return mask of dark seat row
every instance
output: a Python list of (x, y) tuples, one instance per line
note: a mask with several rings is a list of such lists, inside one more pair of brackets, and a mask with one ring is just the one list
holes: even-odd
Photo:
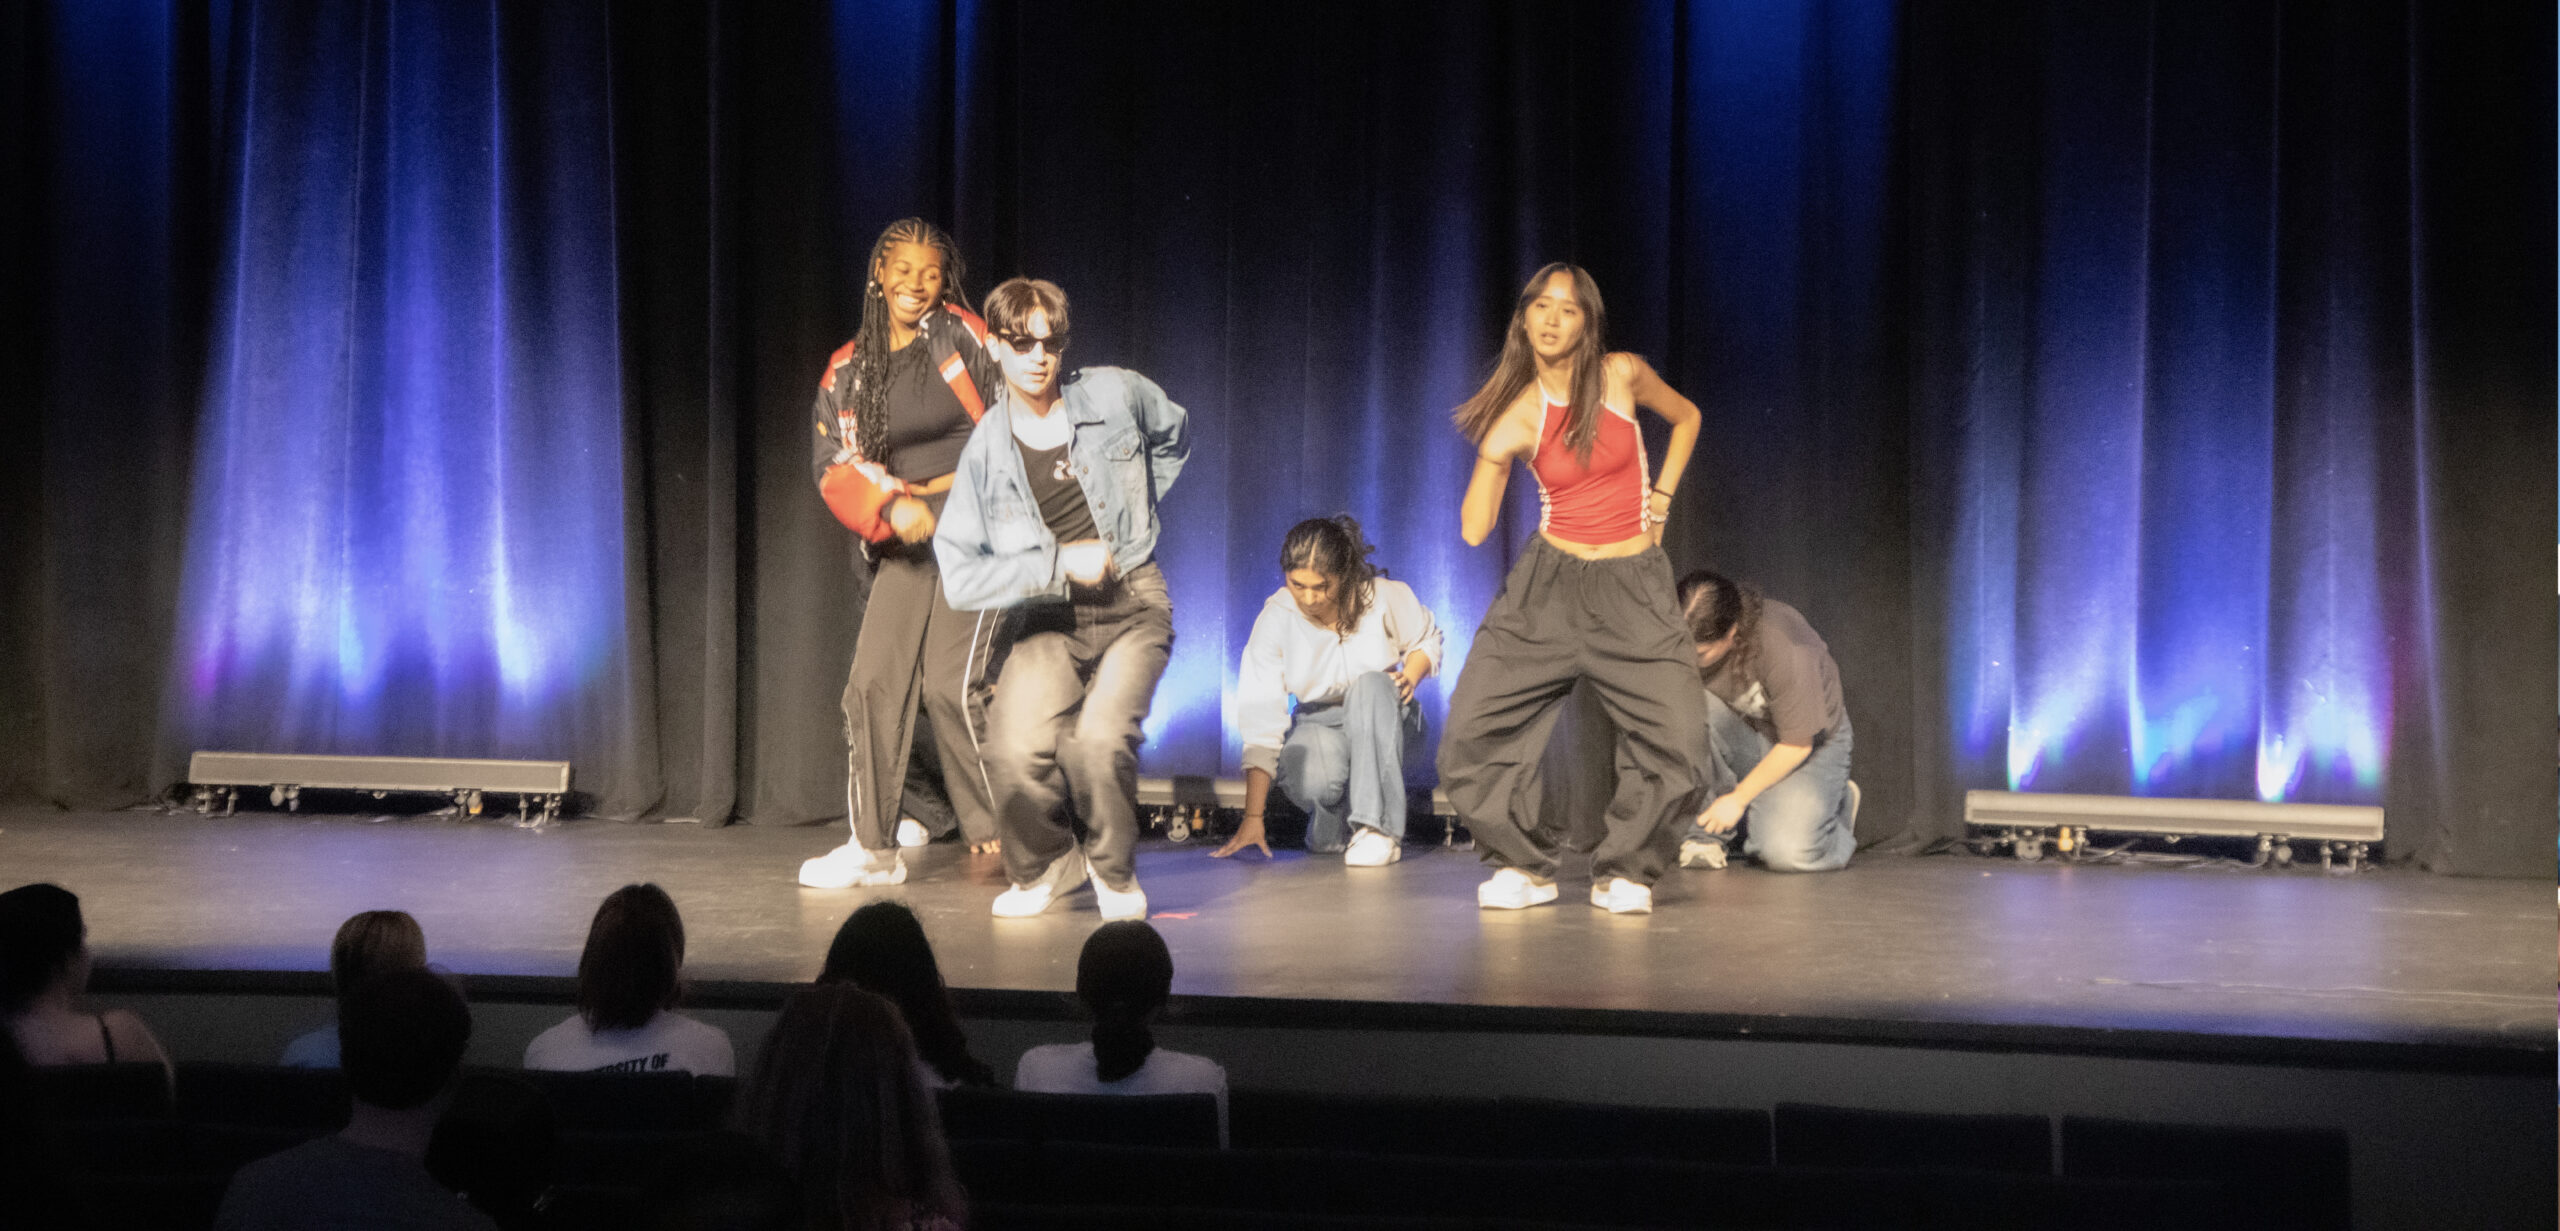
[[(964, 1155), (1076, 1144), (1185, 1150), (1178, 1174), (1124, 1177), (1166, 1203), (1314, 1213), (1381, 1213), (1367, 1203), (1312, 1205), (1290, 1170), (1331, 1172), (1338, 1157), (1478, 1161), (1489, 1177), (1592, 1161), (1625, 1168), (1640, 1160), (1808, 1175), (1822, 1171), (1994, 1173), (2027, 1179), (2199, 1181), (2251, 1204), (2249, 1226), (2331, 1228), (2348, 1226), (2349, 1151), (2343, 1133), (2155, 1125), (2072, 1117), (1988, 1116), (1865, 1111), (1787, 1104), (1772, 1113), (1589, 1105), (1524, 1099), (1384, 1098), (1242, 1090), (1231, 1095), (1231, 1141), (1250, 1161), (1201, 1162), (1217, 1143), (1216, 1105), (1207, 1095), (1087, 1096), (962, 1089), (943, 1094), (946, 1130)], [(122, 1065), (41, 1070), (35, 1093), (66, 1130), (63, 1142), (98, 1175), (224, 1174), (239, 1163), (344, 1123), (348, 1102), (342, 1078), (333, 1071), (190, 1062), (178, 1067), (174, 1096), (159, 1065)], [(735, 1082), (680, 1074), (552, 1074), (489, 1070), (486, 1074), (539, 1087), (563, 1140), (561, 1178), (611, 1187), (668, 1140), (724, 1123)], [(996, 1186), (999, 1203), (1118, 1205), (1114, 1190), (1066, 1188), (1050, 1196), (1010, 1185), (1013, 1173), (978, 1165), (972, 1172)], [(188, 1135), (151, 1127), (155, 1120), (217, 1129)], [(1474, 1175), (1466, 1166), (1433, 1167), (1436, 1177)], [(1646, 1214), (1633, 1208), (1612, 1214), (1612, 1226)], [(1502, 1212), (1546, 1219), (1581, 1211)], [(1795, 1180), (1751, 1180), (1765, 1191)], [(1436, 1179), (1403, 1191), (1434, 1193)]]
[[(337, 1070), (187, 1061), (176, 1066), (174, 1090), (161, 1065), (133, 1063), (39, 1069), (33, 1076), (33, 1094), (48, 1117), (57, 1121), (161, 1119), (282, 1129), (330, 1130), (345, 1124), (351, 1106), (343, 1076)], [(683, 1072), (638, 1074), (525, 1072), (502, 1069), (471, 1069), (466, 1074), (486, 1074), (528, 1082), (543, 1090), (564, 1130), (675, 1131), (715, 1127), (726, 1120), (736, 1085), (730, 1077), (697, 1077)]]
[(1557, 1159), (1462, 1159), (1301, 1150), (1193, 1150), (1055, 1142), (955, 1142), (962, 1179), (981, 1210), (978, 1227), (1114, 1225), (1095, 1211), (1140, 1207), (1221, 1213), (1186, 1223), (1148, 1214), (1116, 1226), (1235, 1225), (1228, 1213), (1247, 1212), (1278, 1220), (1403, 1219), (1517, 1220), (1538, 1225), (1626, 1228), (1656, 1227), (2175, 1228), (2258, 1225), (2229, 1187), (2201, 1179), (2084, 1179), (1933, 1168), (1901, 1170), (1726, 1165), (1659, 1160)]

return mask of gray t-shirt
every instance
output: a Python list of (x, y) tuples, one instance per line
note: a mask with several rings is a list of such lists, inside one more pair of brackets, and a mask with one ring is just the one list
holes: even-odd
[(216, 1231), (338, 1231), (345, 1228), (382, 1228), (391, 1231), (497, 1231), (494, 1221), (436, 1182), (416, 1157), (354, 1143), (332, 1134), (246, 1165), (232, 1179), (215, 1220)]
[(1809, 746), (1843, 719), (1845, 710), (1837, 668), (1822, 638), (1793, 606), (1773, 599), (1764, 600), (1755, 638), (1755, 650), (1746, 665), (1737, 661), (1745, 656), (1732, 652), (1712, 670), (1701, 673), (1703, 685), (1772, 742)]

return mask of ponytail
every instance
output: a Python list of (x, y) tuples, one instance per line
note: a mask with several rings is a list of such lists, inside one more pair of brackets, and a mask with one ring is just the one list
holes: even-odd
[(1145, 1064), (1156, 1047), (1150, 1019), (1169, 999), (1172, 969), (1169, 951), (1160, 934), (1143, 920), (1126, 920), (1104, 924), (1087, 940), (1079, 959), (1076, 992), (1094, 1018), (1092, 1034), (1097, 1079), (1106, 1083), (1127, 1079)]

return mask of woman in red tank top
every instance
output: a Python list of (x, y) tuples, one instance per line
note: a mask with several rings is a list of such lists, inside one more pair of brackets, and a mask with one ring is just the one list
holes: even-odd
[[(1535, 773), (1562, 703), (1576, 683), (1588, 681), (1619, 731), (1621, 775), (1593, 861), (1592, 902), (1617, 914), (1650, 912), (1652, 884), (1669, 864), (1701, 795), (1707, 755), (1703, 701), (1659, 537), (1700, 428), (1701, 412), (1635, 355), (1604, 350), (1605, 311), (1594, 281), (1579, 267), (1552, 263), (1522, 289), (1493, 375), (1454, 417), (1480, 452), (1462, 506), (1462, 532), (1469, 545), (1481, 544), (1494, 527), (1515, 461), (1526, 461), (1541, 495), (1540, 526), (1484, 619), (1453, 693), (1439, 757), (1440, 781), (1497, 873), (1478, 891), (1483, 908), (1516, 909), (1554, 900), (1563, 835), (1540, 823)], [(1670, 422), (1672, 431), (1660, 472), (1650, 480), (1635, 413), (1639, 406)]]

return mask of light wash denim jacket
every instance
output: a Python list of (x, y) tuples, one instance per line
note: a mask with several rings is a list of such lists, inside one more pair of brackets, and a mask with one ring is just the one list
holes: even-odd
[[(963, 450), (933, 541), (947, 602), (958, 610), (983, 610), (1069, 597), (1069, 584), (1059, 568), (1059, 545), (1036, 506), (1013, 434), (1013, 414), (1026, 413), (1010, 387), (975, 427)], [(1150, 379), (1127, 369), (1094, 366), (1062, 377), (1060, 402), (1050, 413), (1067, 415), (1072, 431), (1068, 455), (1117, 570), (1125, 573), (1151, 560), (1161, 530), (1156, 506), (1179, 475), (1189, 452), (1187, 412)]]

